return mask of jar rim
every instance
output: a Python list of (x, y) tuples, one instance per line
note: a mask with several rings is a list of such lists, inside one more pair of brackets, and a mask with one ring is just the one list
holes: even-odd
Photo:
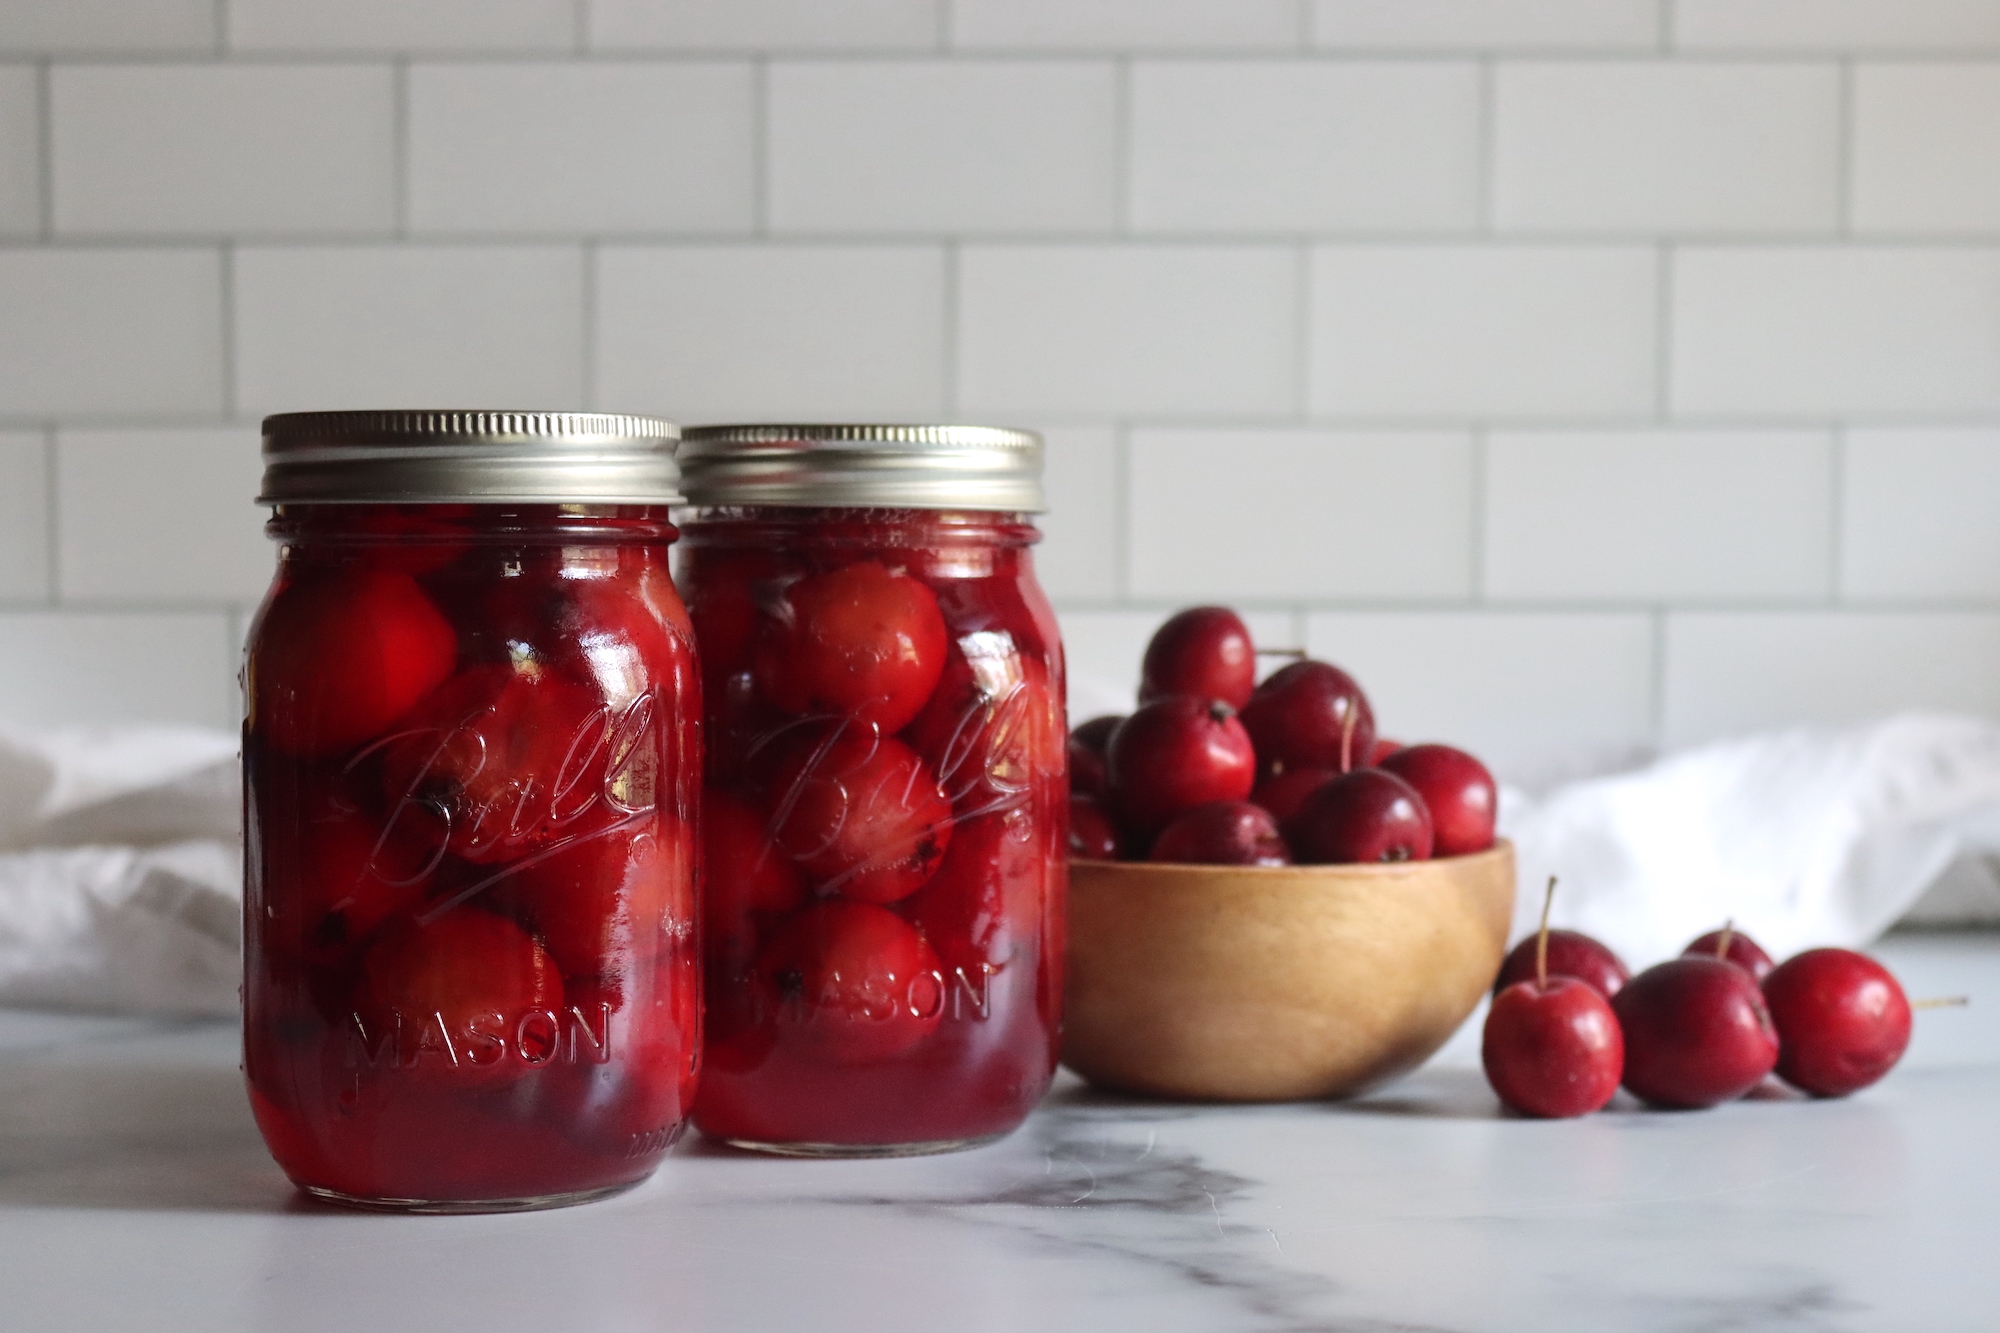
[(736, 423), (691, 427), (683, 432), (679, 459), (690, 504), (704, 507), (849, 508), (947, 509), (1034, 513), (1046, 511), (1042, 483), (1044, 444), (1039, 433), (1022, 429), (962, 424), (884, 423)]
[(494, 410), (374, 410), (279, 413), (263, 419), (264, 476), (258, 504), (676, 504), (682, 501), (674, 451), (681, 434), (675, 423), (659, 418), (600, 413)]

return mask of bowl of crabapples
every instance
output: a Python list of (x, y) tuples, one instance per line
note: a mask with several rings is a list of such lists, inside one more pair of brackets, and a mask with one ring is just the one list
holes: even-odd
[(1258, 682), (1258, 652), (1241, 617), (1223, 607), (1195, 607), (1168, 618), (1147, 646), (1135, 711), (1082, 723), (1071, 734), (1070, 924), (1062, 1061), (1096, 1086), (1189, 1100), (1269, 1101), (1348, 1097), (1417, 1066), (1443, 1044), (1487, 992), (1505, 955), (1515, 887), (1512, 846), (1496, 837), (1497, 789), (1484, 764), (1445, 744), (1401, 745), (1378, 737), (1370, 700), (1346, 671), (1302, 655)]

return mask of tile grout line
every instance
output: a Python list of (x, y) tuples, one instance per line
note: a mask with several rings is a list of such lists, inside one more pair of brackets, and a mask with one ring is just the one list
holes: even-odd
[[(1107, 429), (1124, 419), (1136, 428), (1258, 432), (1304, 429), (1339, 433), (1398, 434), (1448, 432), (1468, 433), (1483, 424), (1495, 432), (1528, 432), (1572, 435), (1656, 430), (1662, 424), (1649, 412), (1623, 415), (1482, 417), (1315, 414), (1300, 421), (1288, 411), (1253, 414), (1241, 412), (1085, 413), (1026, 405), (997, 409), (1037, 417), (1053, 425)], [(1911, 413), (1873, 414), (1842, 420), (1827, 414), (1742, 415), (1738, 414), (1679, 416), (1671, 424), (1675, 429), (1698, 433), (1828, 432), (1840, 427), (1990, 431), (2000, 427), (2000, 415), (1990, 413)], [(223, 411), (162, 409), (126, 411), (75, 411), (64, 414), (64, 426), (85, 429), (208, 429), (244, 424), (244, 420)], [(0, 413), (0, 430), (35, 432), (49, 419), (32, 412)], [(622, 243), (598, 237), (589, 242), (600, 247)], [(214, 253), (221, 241), (197, 248), (204, 253)], [(584, 242), (579, 236), (567, 242), (571, 248)], [(542, 241), (537, 248), (553, 248), (556, 242)], [(238, 251), (248, 243), (232, 241)]]
[(1838, 64), (1836, 114), (1836, 201), (1836, 234), (1843, 239), (1853, 235), (1855, 142), (1854, 123), (1855, 69), (1852, 57), (1843, 57)]
[(59, 604), (60, 574), (60, 503), (58, 428), (53, 422), (43, 428), (44, 457), (45, 549), (47, 565), (46, 585), (43, 601), (52, 608)]
[(1654, 334), (1656, 341), (1654, 364), (1655, 377), (1654, 410), (1657, 422), (1663, 426), (1672, 421), (1672, 394), (1673, 272), (1675, 257), (1673, 242), (1662, 242), (1657, 250), (1655, 270), (1655, 290), (1656, 312)]
[(52, 59), (45, 58), (36, 62), (37, 134), (37, 171), (39, 240), (44, 244), (52, 243), (55, 238), (53, 76)]
[(1470, 436), (1471, 485), (1469, 523), (1470, 536), (1469, 551), (1471, 600), (1483, 608), (1488, 602), (1487, 573), (1487, 488), (1490, 429), (1485, 423), (1473, 427)]
[(769, 57), (760, 52), (751, 62), (751, 92), (752, 202), (751, 231), (756, 238), (768, 238), (770, 231), (770, 189), (771, 155), (769, 150), (770, 96)]
[[(1407, 233), (1318, 231), (1278, 228), (1267, 231), (1153, 232), (1124, 236), (1105, 230), (955, 230), (950, 234), (966, 243), (1002, 245), (1027, 250), (1072, 247), (1111, 247), (1127, 241), (1153, 248), (1185, 250), (1283, 250), (1302, 242), (1316, 247), (1360, 251), (1388, 249), (1434, 251), (1480, 247), (1492, 253), (1553, 248), (1648, 250), (1662, 246), (1703, 249), (1734, 248), (1781, 254), (1789, 250), (1823, 248), (1842, 239), (1829, 231), (1780, 234), (1629, 232), (1625, 233), (1514, 231), (1484, 236), (1475, 230)], [(368, 247), (399, 238), (412, 247), (573, 244), (582, 229), (431, 229), (398, 238), (391, 228), (334, 231), (285, 228), (232, 233), (230, 238), (273, 246)], [(1944, 233), (1886, 232), (1853, 237), (1843, 249), (1859, 253), (1919, 249), (1941, 254), (1987, 254), (2000, 247), (2000, 229)], [(149, 232), (73, 233), (64, 238), (67, 244), (86, 249), (198, 248), (215, 243), (223, 234), (212, 229)], [(605, 242), (697, 248), (739, 245), (756, 234), (746, 229), (676, 229), (664, 226), (652, 229), (590, 231)], [(799, 245), (877, 247), (935, 242), (943, 233), (856, 227), (842, 230), (786, 230), (782, 239)], [(0, 236), (0, 252), (41, 246), (34, 233)]]
[(951, 419), (958, 419), (961, 394), (960, 381), (960, 346), (962, 325), (960, 307), (961, 251), (959, 241), (948, 237), (943, 244), (941, 255), (943, 266), (942, 302), (943, 332), (941, 347), (942, 402)]
[(1114, 471), (1113, 528), (1116, 542), (1113, 555), (1114, 604), (1122, 608), (1131, 603), (1131, 488), (1132, 484), (1131, 441), (1131, 426), (1125, 419), (1115, 422), (1113, 459)]
[(590, 0), (572, 0), (572, 52), (580, 58), (590, 54), (590, 33), (589, 12)]
[(1677, 0), (1660, 0), (1656, 38), (1657, 48), (1662, 55), (1671, 57), (1676, 54), (1674, 45), (1677, 14), (1676, 9)]
[(1113, 200), (1112, 238), (1124, 241), (1132, 237), (1131, 214), (1133, 129), (1132, 124), (1132, 72), (1130, 58), (1121, 56), (1113, 64)]
[[(1579, 47), (1554, 46), (1496, 49), (1488, 44), (1426, 47), (1314, 47), (1308, 53), (1313, 62), (1332, 66), (1461, 64), (1480, 60), (1568, 65), (1615, 64), (1637, 61), (1760, 66), (1823, 66), (1855, 54), (1835, 47), (1676, 49), (1663, 54), (1655, 46)], [(703, 64), (757, 57), (838, 64), (939, 62), (941, 50), (933, 45), (823, 46), (776, 44), (749, 48), (738, 45), (694, 45), (682, 47), (596, 47), (586, 53), (592, 64)], [(954, 48), (942, 53), (947, 60), (1005, 64), (1099, 64), (1120, 58), (1215, 64), (1296, 64), (1302, 54), (1295, 43), (1249, 48), (1232, 46), (1136, 48), (1110, 46)], [(574, 60), (576, 53), (562, 45), (498, 48), (410, 48), (404, 53), (428, 62), (474, 66)], [(91, 48), (55, 52), (53, 58), (119, 66), (183, 66), (218, 63), (214, 49)], [(221, 53), (263, 66), (341, 65), (394, 58), (383, 49), (334, 46), (323, 48), (277, 48)], [(1977, 47), (1892, 47), (1868, 50), (1859, 58), (1907, 65), (1934, 66), (2000, 61), (2000, 42)], [(9, 53), (14, 60), (38, 59), (42, 53), (23, 49)]]
[(213, 7), (214, 48), (217, 56), (225, 58), (231, 54), (231, 37), (229, 20), (230, 0), (214, 0)]
[(1497, 215), (1497, 75), (1495, 62), (1490, 56), (1482, 56), (1477, 63), (1478, 149), (1477, 173), (1478, 209), (1473, 232), (1477, 237), (1486, 238), (1495, 234)]
[(1653, 746), (1657, 749), (1665, 749), (1666, 704), (1668, 660), (1667, 643), (1667, 608), (1655, 607), (1649, 612), (1649, 626), (1651, 633), (1649, 712), (1648, 728)]
[(220, 297), (221, 393), (224, 415), (234, 420), (239, 410), (238, 346), (236, 308), (236, 242), (223, 242), (218, 251), (218, 269)]
[(392, 136), (393, 171), (392, 194), (394, 215), (391, 222), (395, 239), (407, 239), (410, 229), (410, 61), (399, 56), (392, 64)]
[(1312, 369), (1313, 257), (1311, 243), (1303, 240), (1294, 244), (1292, 335), (1293, 344), (1291, 366), (1293, 380), (1292, 403), (1294, 423), (1303, 425), (1311, 418), (1310, 382)]
[(1846, 527), (1846, 468), (1848, 448), (1848, 428), (1842, 423), (1831, 430), (1830, 449), (1828, 539), (1828, 579), (1826, 601), (1830, 609), (1837, 609), (1845, 604), (1844, 540)]
[(951, 54), (955, 39), (955, 26), (952, 0), (932, 0), (935, 33), (930, 52), (936, 55)]
[(599, 410), (598, 336), (599, 272), (599, 246), (596, 240), (587, 238), (582, 241), (580, 254), (581, 272), (580, 290), (581, 394), (584, 409), (592, 411)]

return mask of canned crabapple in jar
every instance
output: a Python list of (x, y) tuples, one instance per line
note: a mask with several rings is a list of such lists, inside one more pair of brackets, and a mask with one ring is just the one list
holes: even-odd
[(1029, 549), (1040, 504), (1041, 440), (1028, 432), (949, 426), (723, 426), (688, 430), (681, 456), (690, 504), (681, 571), (702, 652), (708, 743), (704, 808), (705, 1066), (693, 1116), (703, 1133), (749, 1148), (815, 1155), (914, 1153), (970, 1146), (1015, 1129), (1047, 1089), (1056, 1064), (1064, 937), (1066, 786), (1063, 657), (1054, 615), (1034, 576)]
[(695, 878), (700, 770), (700, 683), (688, 618), (670, 576), (668, 507), (678, 501), (673, 424), (641, 418), (561, 413), (334, 412), (266, 418), (264, 496), (280, 551), (276, 577), (252, 627), (245, 664), (245, 1067), (254, 1114), (272, 1155), (300, 1188), (327, 1201), (405, 1210), (480, 1211), (552, 1206), (597, 1197), (643, 1180), (683, 1129), (698, 1071), (700, 990)]

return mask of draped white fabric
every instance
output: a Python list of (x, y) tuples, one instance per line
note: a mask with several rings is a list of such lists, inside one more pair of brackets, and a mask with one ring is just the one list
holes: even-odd
[(0, 737), (0, 1003), (90, 1010), (221, 1016), (235, 1013), (240, 972), (241, 867), (236, 736), (216, 730), (159, 727), (67, 731)]
[[(1538, 797), (1509, 788), (1502, 796), (1502, 830), (1518, 843), (1521, 874), (1514, 933), (1532, 929), (1547, 874), (1561, 876), (1553, 920), (1603, 938), (1635, 969), (1677, 952), (1689, 939), (1731, 918), (1778, 958), (1811, 944), (1864, 944), (1903, 916), (1952, 860), (1969, 852), (2000, 853), (2000, 723), (1965, 717), (1907, 715), (1848, 730), (1771, 733), (1708, 745), (1634, 771), (1561, 785)], [(241, 882), (236, 737), (226, 732), (186, 728), (126, 728), (0, 736), (0, 1003), (161, 1014), (224, 1015), (235, 1013), (239, 975)]]
[(1502, 793), (1502, 831), (1518, 843), (1520, 879), (1514, 926), (1516, 938), (1534, 928), (1547, 875), (1561, 877), (1551, 920), (1601, 938), (1636, 969), (1678, 952), (1693, 938), (1732, 919), (1778, 959), (1811, 945), (1864, 945), (1903, 917), (1947, 867), (1967, 853), (2000, 853), (2000, 724), (1980, 718), (1908, 714), (1845, 730), (1795, 730), (1728, 740), (1672, 755), (1633, 772), (1566, 784), (1535, 800), (1513, 789)]

